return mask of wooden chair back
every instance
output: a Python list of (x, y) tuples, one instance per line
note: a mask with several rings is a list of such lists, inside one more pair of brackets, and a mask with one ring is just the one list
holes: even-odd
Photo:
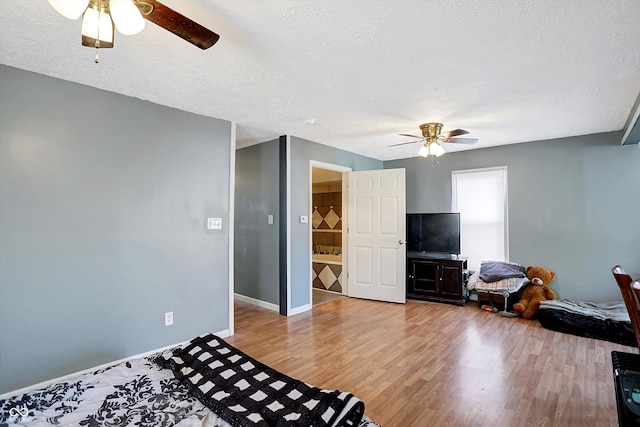
[[(637, 312), (640, 312), (640, 280), (634, 280), (630, 285), (630, 287), (634, 297), (637, 309)], [(639, 337), (638, 339), (638, 333), (636, 333), (636, 337), (639, 341), (640, 339)], [(637, 324), (640, 325), (640, 319)], [(639, 343), (640, 345), (640, 340)]]
[[(640, 348), (640, 281), (633, 282), (632, 278), (625, 271), (622, 266), (618, 265), (612, 268), (612, 272), (621, 292), (625, 305), (627, 309), (636, 338), (637, 342)], [(637, 290), (632, 286), (632, 282), (637, 285), (638, 289)]]

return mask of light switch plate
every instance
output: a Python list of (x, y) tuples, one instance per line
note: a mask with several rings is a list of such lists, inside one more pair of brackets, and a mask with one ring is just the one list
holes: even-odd
[(269, 214), (268, 217), (268, 224), (270, 224), (270, 225), (274, 223), (273, 215), (271, 214)]
[(304, 224), (308, 223), (308, 216), (304, 215), (301, 215), (299, 219), (300, 223)]
[(222, 229), (222, 218), (207, 218), (207, 229), (210, 230)]
[(169, 326), (173, 325), (173, 320), (174, 322), (173, 316), (173, 312), (166, 312), (165, 315), (165, 326)]

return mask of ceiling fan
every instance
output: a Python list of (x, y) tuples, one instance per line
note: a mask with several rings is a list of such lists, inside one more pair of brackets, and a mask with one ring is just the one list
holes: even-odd
[(418, 138), (418, 141), (412, 141), (390, 145), (390, 147), (415, 143), (419, 141), (424, 143), (417, 154), (424, 157), (432, 156), (439, 157), (445, 153), (442, 143), (475, 144), (479, 139), (471, 138), (459, 138), (456, 136), (468, 134), (468, 131), (461, 129), (455, 129), (443, 134), (441, 133), (443, 124), (435, 122), (421, 124), (420, 127), (423, 136), (408, 134), (398, 134), (404, 136)]
[(219, 40), (219, 35), (168, 7), (155, 0), (48, 0), (52, 7), (61, 14), (70, 19), (76, 19), (82, 16), (82, 45), (97, 48), (113, 48), (114, 25), (121, 34), (130, 35), (141, 32), (145, 25), (145, 19), (154, 23), (180, 37), (203, 50), (209, 48)]

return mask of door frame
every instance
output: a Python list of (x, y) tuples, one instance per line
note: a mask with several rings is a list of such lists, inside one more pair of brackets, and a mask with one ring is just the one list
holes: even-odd
[(229, 204), (228, 217), (228, 310), (228, 332), (231, 337), (235, 332), (235, 310), (234, 312), (235, 280), (234, 272), (235, 264), (235, 176), (236, 170), (235, 166), (236, 162), (236, 121), (230, 122), (229, 149), (229, 162), (230, 166), (229, 177), (229, 195), (228, 200)]
[(309, 207), (309, 216), (308, 229), (310, 245), (308, 249), (309, 265), (309, 289), (310, 305), (313, 309), (313, 263), (312, 259), (313, 231), (311, 216), (313, 212), (313, 186), (312, 169), (317, 168), (329, 170), (342, 173), (342, 248), (342, 266), (343, 276), (342, 281), (343, 295), (348, 296), (348, 281), (346, 276), (347, 268), (348, 252), (344, 249), (348, 247), (348, 235), (347, 231), (348, 223), (348, 215), (345, 214), (348, 212), (348, 178), (347, 174), (353, 171), (351, 167), (342, 166), (314, 160), (310, 160), (309, 165), (309, 195), (308, 199)]

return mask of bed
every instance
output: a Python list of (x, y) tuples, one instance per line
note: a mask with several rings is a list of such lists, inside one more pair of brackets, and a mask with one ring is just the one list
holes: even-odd
[(625, 304), (621, 302), (611, 302), (599, 303), (564, 300), (541, 301), (537, 317), (541, 325), (548, 329), (580, 336), (610, 341), (625, 345), (637, 347), (638, 345)]
[(150, 356), (124, 361), (105, 368), (78, 375), (48, 386), (11, 397), (0, 401), (0, 426), (39, 426), (62, 425), (95, 426), (156, 426), (203, 427), (258, 426), (329, 426), (380, 427), (364, 415), (364, 403), (350, 393), (320, 389), (285, 375), (259, 362), (212, 334), (207, 334), (196, 338), (183, 345)]
[(512, 305), (518, 301), (518, 296), (520, 291), (529, 281), (526, 275), (524, 267), (516, 263), (497, 261), (483, 261), (479, 271), (474, 272), (469, 278), (467, 284), (467, 289), (471, 294), (476, 293), (479, 306), (485, 304), (495, 306), (506, 311), (511, 309)]

